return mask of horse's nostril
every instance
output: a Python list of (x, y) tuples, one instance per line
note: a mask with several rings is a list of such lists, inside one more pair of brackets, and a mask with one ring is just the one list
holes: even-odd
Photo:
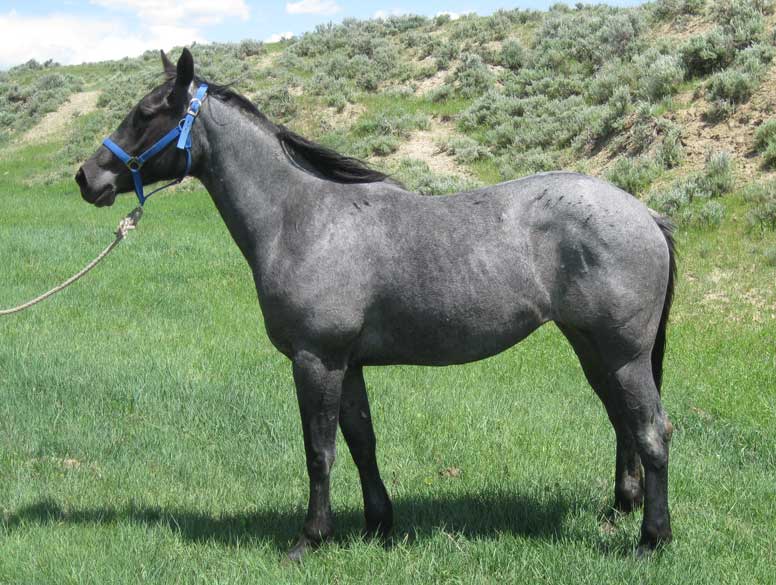
[(79, 168), (75, 176), (75, 180), (79, 186), (84, 187), (85, 187), (87, 182), (85, 173), (84, 172), (83, 167), (82, 167), (80, 168)]

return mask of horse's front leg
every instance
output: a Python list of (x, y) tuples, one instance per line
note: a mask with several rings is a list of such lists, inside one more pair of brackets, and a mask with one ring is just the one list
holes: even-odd
[(306, 459), (310, 485), (308, 509), (302, 532), (298, 541), (288, 554), (291, 560), (300, 560), (305, 552), (315, 547), (332, 534), (333, 526), (330, 498), (330, 473), (335, 457), (335, 444), (341, 393), (345, 369), (344, 360), (340, 363), (307, 351), (301, 351), (294, 356), (293, 371), (303, 428)]
[(386, 537), (390, 532), (393, 521), (392, 505), (380, 475), (376, 457), (376, 443), (362, 368), (358, 366), (350, 366), (347, 370), (344, 380), (340, 411), (340, 426), (359, 473), (362, 488), (367, 535)]

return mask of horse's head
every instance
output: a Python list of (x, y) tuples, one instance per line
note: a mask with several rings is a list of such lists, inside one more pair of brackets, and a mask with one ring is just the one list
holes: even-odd
[[(145, 96), (129, 112), (110, 139), (126, 153), (137, 155), (144, 152), (178, 124), (185, 113), (191, 98), (190, 92), (194, 74), (194, 60), (188, 49), (184, 49), (176, 65), (172, 64), (162, 51), (162, 60), (168, 80)], [(113, 204), (117, 194), (134, 190), (133, 176), (128, 167), (103, 144), (77, 171), (75, 178), (86, 201), (100, 207)], [(186, 168), (186, 154), (175, 148), (167, 148), (142, 166), (142, 183), (148, 184), (162, 180), (169, 180), (184, 175)]]

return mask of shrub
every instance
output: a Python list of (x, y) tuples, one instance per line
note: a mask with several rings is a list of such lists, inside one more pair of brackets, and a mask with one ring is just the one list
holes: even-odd
[(236, 53), (239, 58), (243, 58), (260, 55), (264, 53), (264, 48), (263, 43), (259, 41), (246, 39), (240, 42), (236, 49)]
[(703, 174), (697, 180), (697, 185), (700, 191), (704, 196), (711, 197), (718, 197), (730, 192), (734, 186), (733, 164), (730, 155), (723, 151), (718, 152), (712, 152), (707, 155)]
[(501, 48), (500, 61), (501, 65), (511, 70), (515, 71), (523, 67), (526, 61), (526, 52), (520, 43), (514, 40), (506, 40)]
[(395, 136), (387, 135), (381, 135), (377, 136), (370, 136), (363, 139), (355, 145), (357, 156), (362, 158), (373, 155), (382, 156), (386, 156), (397, 151), (400, 145), (399, 141)]
[(456, 69), (454, 73), (454, 78), (458, 84), (457, 91), (464, 97), (472, 98), (483, 94), (491, 88), (495, 80), (494, 76), (483, 62), (479, 55), (473, 54), (467, 54), (462, 56), (462, 62)]
[(762, 39), (765, 27), (763, 13), (770, 10), (771, 1), (757, 0), (715, 0), (713, 13), (716, 20), (723, 26), (725, 33), (736, 48), (740, 49)]
[(287, 87), (283, 86), (268, 89), (256, 95), (256, 101), (258, 106), (261, 111), (271, 118), (283, 121), (288, 121), (297, 111), (297, 105), (295, 99), (290, 93)]
[(763, 253), (765, 261), (767, 265), (772, 267), (776, 267), (776, 246), (771, 246), (766, 248)]
[(705, 0), (657, 0), (653, 8), (656, 18), (661, 19), (668, 19), (683, 15), (695, 15), (702, 14), (706, 4)]
[(492, 155), (487, 148), (475, 140), (465, 136), (458, 136), (449, 139), (445, 142), (439, 145), (441, 150), (450, 154), (454, 157), (457, 162), (464, 164), (470, 164), (479, 160), (487, 159)]
[(429, 119), (427, 115), (420, 113), (406, 113), (399, 111), (381, 112), (364, 116), (356, 122), (352, 130), (354, 134), (361, 137), (370, 136), (391, 136), (407, 138), (412, 130), (427, 129), (429, 126)]
[(757, 45), (739, 53), (731, 67), (712, 76), (706, 87), (708, 100), (736, 105), (746, 102), (758, 87), (766, 70), (766, 64), (770, 62), (773, 56), (772, 49)]
[(635, 196), (637, 196), (645, 192), (650, 185), (660, 175), (660, 168), (650, 159), (643, 157), (638, 158), (622, 157), (617, 160), (611, 169), (607, 172), (606, 177), (610, 182)]
[(655, 49), (650, 49), (643, 53), (633, 64), (641, 74), (639, 81), (639, 90), (642, 96), (650, 100), (657, 101), (676, 92), (680, 83), (684, 80), (685, 72), (679, 58), (673, 55), (662, 55)]
[(707, 201), (693, 217), (695, 225), (708, 228), (716, 228), (720, 225), (725, 214), (725, 209), (723, 205), (716, 201)]
[(748, 185), (743, 193), (744, 199), (752, 206), (747, 215), (747, 219), (750, 229), (755, 229), (763, 232), (767, 230), (776, 231), (776, 182), (772, 181), (771, 182), (760, 184), (756, 183)]
[(688, 75), (692, 77), (703, 76), (725, 67), (732, 62), (734, 55), (734, 48), (722, 29), (718, 27), (704, 35), (692, 37), (680, 50), (681, 57)]
[(444, 70), (449, 68), (453, 60), (457, 59), (460, 53), (460, 47), (452, 41), (447, 41), (438, 45), (433, 51), (432, 55), (435, 59), (437, 68), (439, 70)]
[(556, 153), (537, 148), (513, 154), (507, 154), (500, 157), (497, 161), (497, 166), (501, 180), (509, 180), (518, 178), (540, 172), (555, 170), (559, 168), (559, 155)]
[(693, 188), (686, 182), (683, 183), (676, 183), (670, 187), (667, 191), (662, 191), (651, 194), (648, 200), (648, 205), (653, 209), (662, 215), (668, 216), (677, 221), (691, 202), (693, 197)]
[(394, 176), (399, 180), (409, 189), (425, 195), (438, 195), (474, 189), (480, 185), (476, 182), (470, 179), (452, 175), (439, 176), (433, 173), (425, 162), (417, 159), (402, 159), (399, 164)]
[(762, 151), (772, 142), (776, 139), (776, 119), (771, 119), (761, 125), (755, 133), (755, 146), (758, 151)]
[(656, 152), (656, 159), (665, 169), (671, 169), (679, 166), (684, 158), (685, 153), (681, 141), (681, 128), (675, 124), (669, 123), (666, 129), (661, 143)]
[(729, 69), (714, 75), (710, 80), (707, 86), (707, 96), (709, 100), (722, 101), (737, 105), (746, 102), (751, 96), (759, 85), (760, 77), (749, 72), (736, 69)]
[(776, 142), (772, 142), (768, 144), (763, 153), (763, 157), (764, 163), (768, 168), (776, 168)]
[(586, 91), (587, 95), (594, 103), (603, 104), (609, 101), (617, 91), (623, 88), (629, 89), (636, 87), (638, 78), (634, 67), (630, 64), (626, 64), (618, 59), (614, 59), (604, 64), (596, 73), (592, 80), (586, 84)]

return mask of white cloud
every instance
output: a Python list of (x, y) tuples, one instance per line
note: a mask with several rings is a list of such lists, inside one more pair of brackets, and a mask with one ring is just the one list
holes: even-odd
[(0, 37), (0, 69), (34, 59), (41, 61), (51, 59), (64, 64), (100, 61), (138, 55), (149, 49), (164, 49), (205, 41), (196, 28), (173, 25), (158, 25), (145, 27), (137, 32), (132, 32), (120, 21), (108, 19), (91, 19), (55, 14), (39, 17), (20, 16), (13, 12), (0, 15), (0, 29), (3, 33)]
[(269, 43), (275, 43), (284, 40), (293, 38), (294, 34), (291, 32), (285, 32), (279, 33), (274, 34), (267, 38), (266, 38), (264, 42)]
[(246, 21), (250, 15), (250, 10), (244, 0), (95, 0), (90, 0), (91, 4), (118, 10), (129, 11), (133, 13), (141, 20), (145, 22), (168, 25), (183, 21), (201, 26), (206, 25), (218, 24), (228, 17), (236, 17)]
[(286, 2), (286, 12), (290, 14), (333, 14), (340, 11), (341, 7), (337, 4), (335, 0), (300, 0), (297, 2)]

